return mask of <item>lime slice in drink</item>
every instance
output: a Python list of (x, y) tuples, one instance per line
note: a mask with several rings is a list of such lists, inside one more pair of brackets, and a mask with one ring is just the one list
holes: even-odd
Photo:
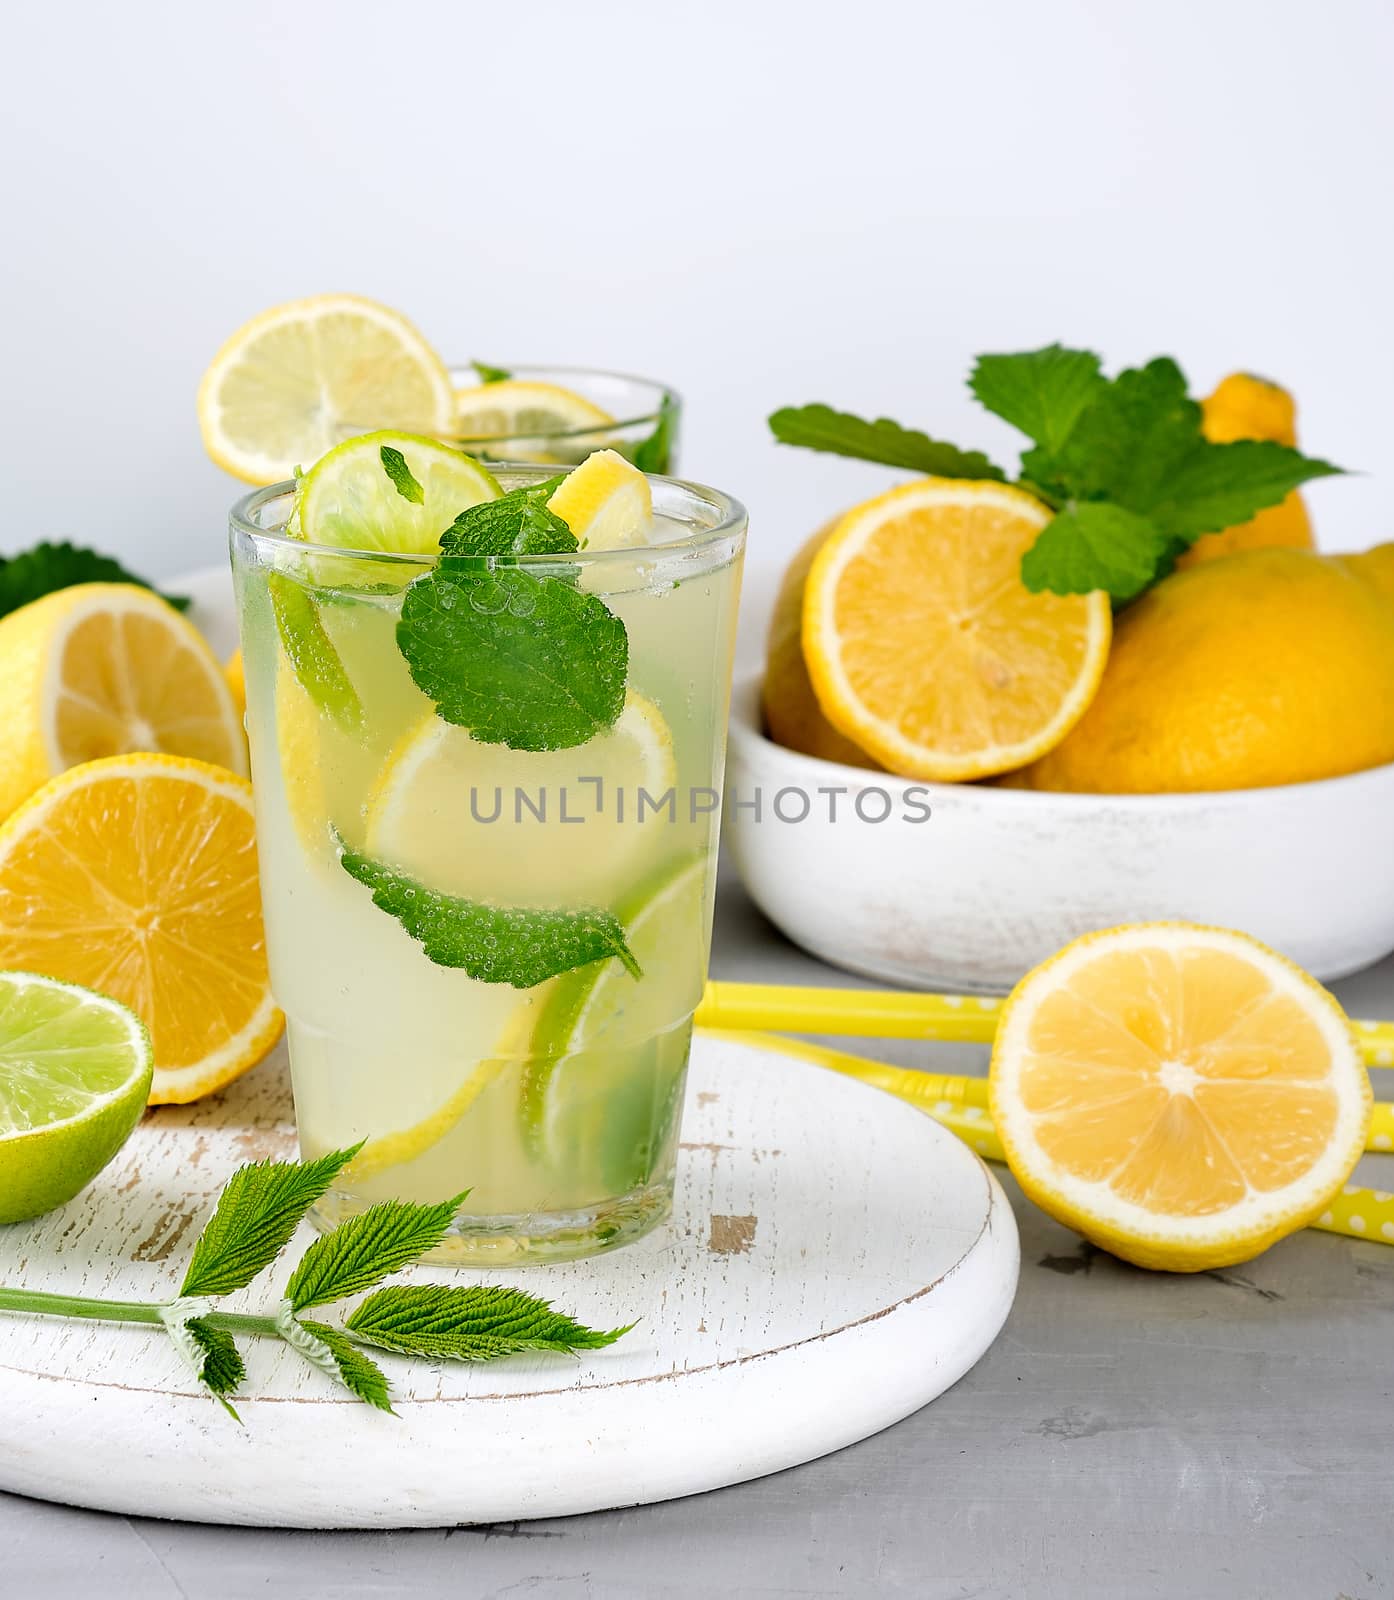
[(608, 449), (595, 452), (565, 478), (549, 497), (548, 507), (566, 522), (583, 549), (590, 551), (640, 546), (649, 542), (652, 530), (653, 508), (650, 484), (642, 472), (617, 452)]
[(27, 973), (0, 973), (0, 1225), (37, 1217), (70, 1200), (106, 1166), (128, 1137), (145, 1108), (153, 1072), (153, 1051), (145, 1027), (129, 1008), (83, 987)]
[[(470, 457), (433, 439), (395, 431), (381, 431), (354, 437), (327, 453), (301, 481), (297, 502), (299, 536), (310, 544), (409, 555), (436, 555), (442, 533), (462, 510), (500, 497), (502, 490), (491, 473)], [(410, 477), (400, 473), (395, 480), (384, 461), (384, 450), (390, 462), (400, 457)]]
[(646, 1181), (674, 1120), (688, 1052), (691, 1013), (700, 999), (704, 965), (702, 957), (709, 910), (706, 854), (669, 866), (617, 911), (644, 976), (636, 982), (619, 962), (598, 962), (557, 979), (538, 1016), (529, 1049), (535, 1057), (525, 1075), (520, 1111), (525, 1141), (536, 1158), (570, 1175), (585, 1169), (605, 1192), (617, 1194)]

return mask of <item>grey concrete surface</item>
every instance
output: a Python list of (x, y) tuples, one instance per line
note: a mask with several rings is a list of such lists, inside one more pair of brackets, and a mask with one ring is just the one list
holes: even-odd
[[(1093, 1250), (1033, 1208), (1006, 1179), (1022, 1232), (1023, 1268), (1017, 1304), (995, 1347), (952, 1391), (891, 1430), (836, 1455), (756, 1482), (668, 1504), (540, 1523), (374, 1534), (275, 1532), (172, 1524), (91, 1513), (0, 1495), (0, 1596), (180, 1598), (458, 1596), (474, 1600), (704, 1600), (708, 1597), (987, 1597), (991, 1600), (1380, 1600), (1394, 1595), (1394, 1250), (1305, 1231), (1243, 1268), (1185, 1278), (1141, 1273)], [(788, 946), (727, 879), (721, 896), (714, 976), (762, 981), (847, 982)], [(1394, 1016), (1394, 960), (1336, 986), (1352, 1015)], [(981, 1070), (982, 1050), (891, 1043), (864, 1052), (941, 1070)], [(1390, 1186), (1394, 1156), (1364, 1161), (1360, 1180)], [(343, 1458), (325, 1472), (372, 1473), (372, 1459)]]

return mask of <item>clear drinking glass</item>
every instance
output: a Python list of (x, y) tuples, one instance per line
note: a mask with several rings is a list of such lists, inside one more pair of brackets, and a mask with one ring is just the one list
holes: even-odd
[[(286, 1016), (300, 1146), (306, 1158), (367, 1141), (315, 1214), (326, 1227), (386, 1197), (434, 1203), (471, 1190), (440, 1259), (462, 1262), (578, 1257), (638, 1238), (669, 1213), (693, 1012), (701, 996), (708, 957), (725, 731), (746, 513), (732, 498), (697, 485), (654, 479), (655, 541), (640, 548), (488, 560), (598, 598), (623, 625), (629, 643), (624, 709), (611, 727), (572, 749), (529, 751), (480, 741), (440, 716), (410, 675), (395, 634), (407, 585), (431, 569), (419, 558), (324, 549), (285, 536), (294, 486), (281, 484), (249, 494), (231, 513), (231, 543), (246, 680), (263, 899), (273, 987)], [(437, 961), (344, 865), (362, 858), (401, 874), (421, 891), (523, 913), (599, 911), (617, 919), (633, 960), (597, 959), (526, 988), (479, 980)], [(350, 726), (317, 703), (315, 674), (327, 645), (356, 689), (362, 715)], [(555, 475), (552, 466), (498, 468), (504, 490)]]
[[(595, 450), (610, 448), (629, 458), (645, 472), (667, 474), (677, 472), (681, 400), (675, 391), (655, 381), (618, 373), (577, 367), (521, 366), (509, 370), (509, 388), (523, 397), (531, 385), (536, 409), (515, 410), (516, 398), (486, 433), (464, 421), (449, 441), (479, 460), (575, 466)], [(488, 390), (473, 367), (451, 368), (451, 377), (458, 394), (471, 400), (464, 416), (488, 416), (476, 408), (488, 401)], [(564, 390), (583, 404), (557, 412), (549, 390)], [(530, 414), (536, 417), (541, 431), (519, 430), (517, 420), (526, 421)], [(500, 431), (505, 413), (513, 419), (507, 431)]]

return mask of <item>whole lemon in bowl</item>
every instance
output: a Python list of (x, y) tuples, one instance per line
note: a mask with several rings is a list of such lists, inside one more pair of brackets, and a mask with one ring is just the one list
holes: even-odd
[(1172, 574), (1118, 615), (1110, 656), (1096, 696), (1082, 718), (1058, 745), (1015, 777), (1014, 785), (1042, 790), (1100, 793), (1154, 793), (1257, 788), (1330, 778), (1394, 761), (1394, 597), (1374, 579), (1390, 577), (1389, 565), (1371, 562), (1372, 573), (1353, 570), (1350, 558), (1327, 558), (1291, 548), (1245, 550)]

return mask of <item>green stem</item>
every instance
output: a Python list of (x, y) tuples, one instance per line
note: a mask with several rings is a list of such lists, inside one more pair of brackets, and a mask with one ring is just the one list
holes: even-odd
[[(159, 1325), (161, 1307), (158, 1303), (121, 1301), (27, 1290), (0, 1286), (0, 1310), (121, 1323)], [(227, 1331), (279, 1336), (273, 1317), (213, 1311), (207, 1318), (208, 1322)]]

